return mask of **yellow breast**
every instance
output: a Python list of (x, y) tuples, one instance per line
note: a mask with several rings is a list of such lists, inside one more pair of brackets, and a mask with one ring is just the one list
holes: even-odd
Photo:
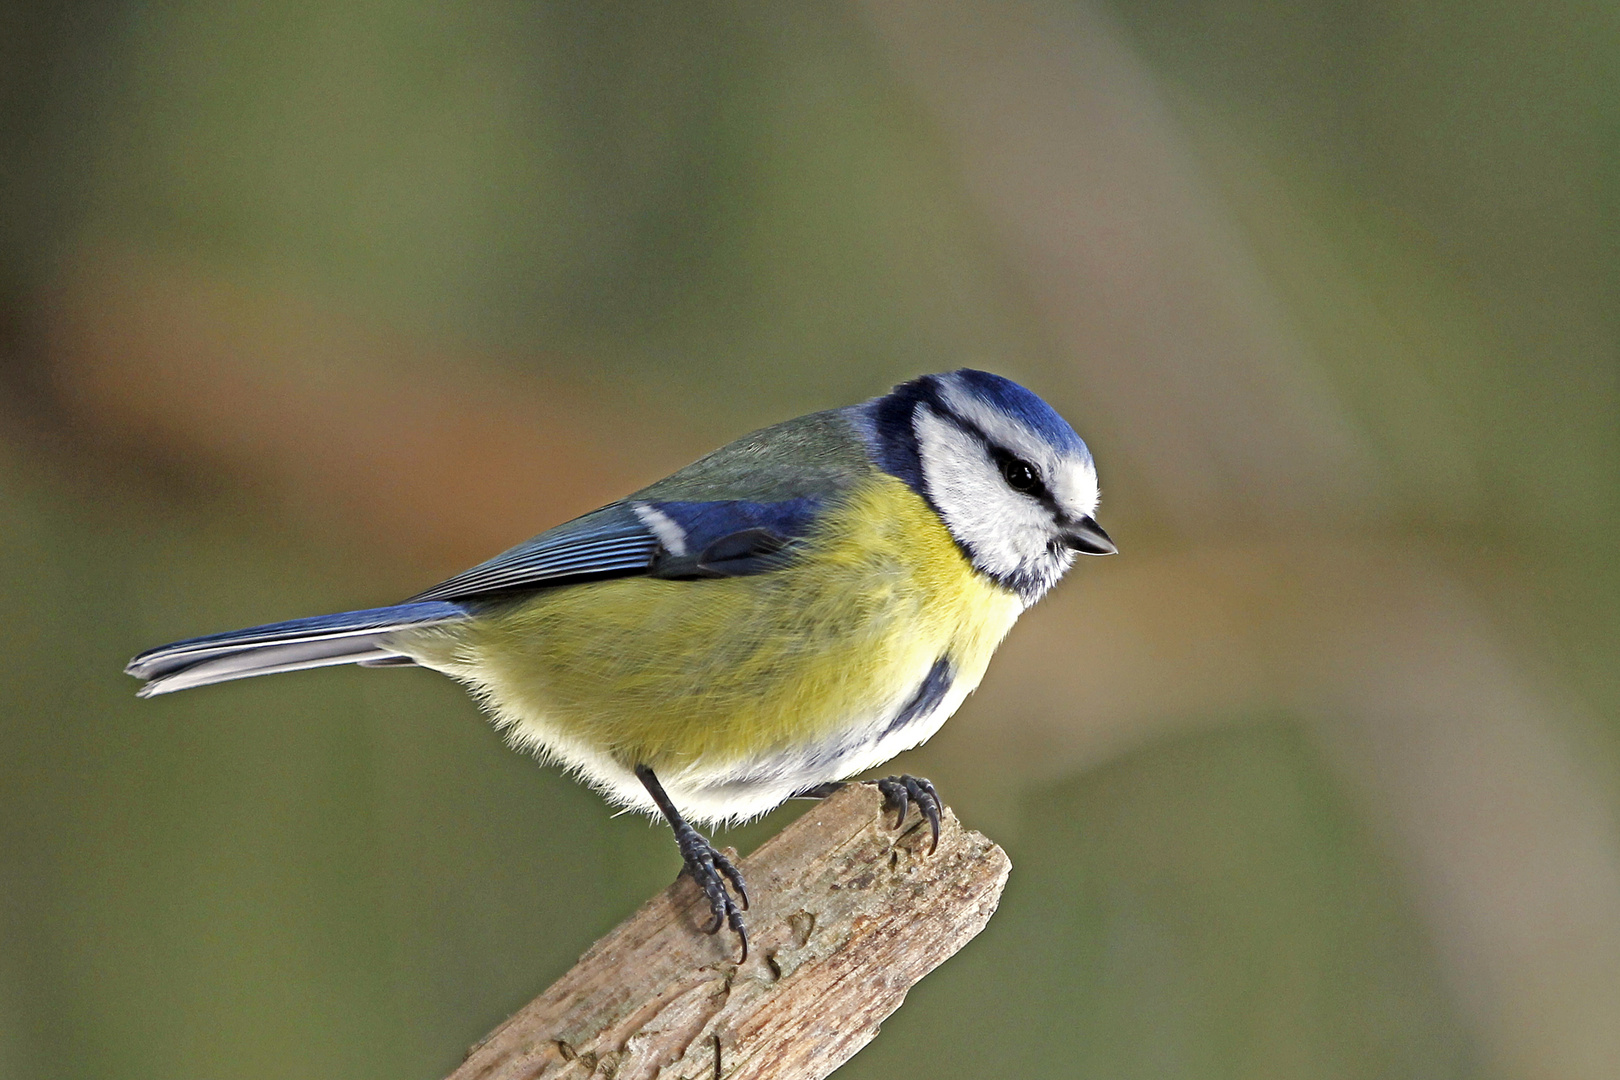
[(899, 707), (940, 657), (948, 656), (962, 691), (977, 685), (994, 650), (1023, 608), (1017, 597), (974, 571), (933, 511), (899, 479), (878, 474), (826, 512), (800, 558), (784, 570), (751, 576), (695, 581), (628, 578), (557, 588), (490, 615), (425, 634), (405, 645), (419, 661), (468, 681), (523, 742), (537, 743), (567, 761), (578, 756), (570, 748), (609, 756), (623, 767), (644, 762), (662, 773), (762, 759), (777, 751), (826, 742), (852, 726), (877, 722)]

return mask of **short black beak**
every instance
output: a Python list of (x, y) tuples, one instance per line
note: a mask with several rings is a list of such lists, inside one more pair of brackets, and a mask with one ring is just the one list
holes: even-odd
[(1064, 533), (1064, 541), (1069, 548), (1084, 554), (1098, 556), (1116, 554), (1118, 549), (1109, 536), (1095, 520), (1089, 517), (1081, 517), (1078, 522), (1068, 527)]

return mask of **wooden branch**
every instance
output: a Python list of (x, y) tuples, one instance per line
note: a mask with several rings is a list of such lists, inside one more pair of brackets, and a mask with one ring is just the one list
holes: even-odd
[(773, 1080), (821, 1080), (870, 1041), (916, 982), (977, 935), (994, 912), (1011, 866), (1005, 853), (981, 834), (964, 830), (946, 809), (938, 851), (928, 854), (929, 834), (913, 812), (898, 835), (878, 793), (868, 785), (852, 785), (813, 808), (741, 863), (754, 905), (748, 913), (750, 957), (738, 966), (735, 935), (701, 933), (710, 911), (694, 884), (684, 875), (593, 946), (572, 970), (473, 1048), (449, 1080), (650, 1080), (769, 1077)]

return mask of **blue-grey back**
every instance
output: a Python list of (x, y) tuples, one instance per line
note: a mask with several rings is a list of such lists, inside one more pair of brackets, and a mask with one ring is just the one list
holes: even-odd
[(747, 434), (630, 496), (628, 500), (672, 501), (743, 500), (753, 502), (785, 501), (809, 496), (823, 499), (840, 494), (875, 470), (853, 418), (855, 406), (803, 415)]

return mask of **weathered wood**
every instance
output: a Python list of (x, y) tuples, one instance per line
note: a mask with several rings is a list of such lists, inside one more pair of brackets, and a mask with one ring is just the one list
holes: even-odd
[(899, 1007), (911, 986), (977, 935), (994, 912), (1011, 866), (1004, 852), (980, 833), (965, 831), (947, 809), (937, 852), (929, 854), (929, 833), (913, 812), (901, 834), (871, 786), (853, 785), (814, 807), (740, 864), (752, 898), (749, 959), (739, 966), (735, 935), (701, 933), (711, 915), (695, 885), (683, 876), (592, 947), (574, 968), (475, 1047), (449, 1080), (646, 1080), (650, 1078), (816, 1080), (828, 1075), (874, 1037), (881, 1022)]

